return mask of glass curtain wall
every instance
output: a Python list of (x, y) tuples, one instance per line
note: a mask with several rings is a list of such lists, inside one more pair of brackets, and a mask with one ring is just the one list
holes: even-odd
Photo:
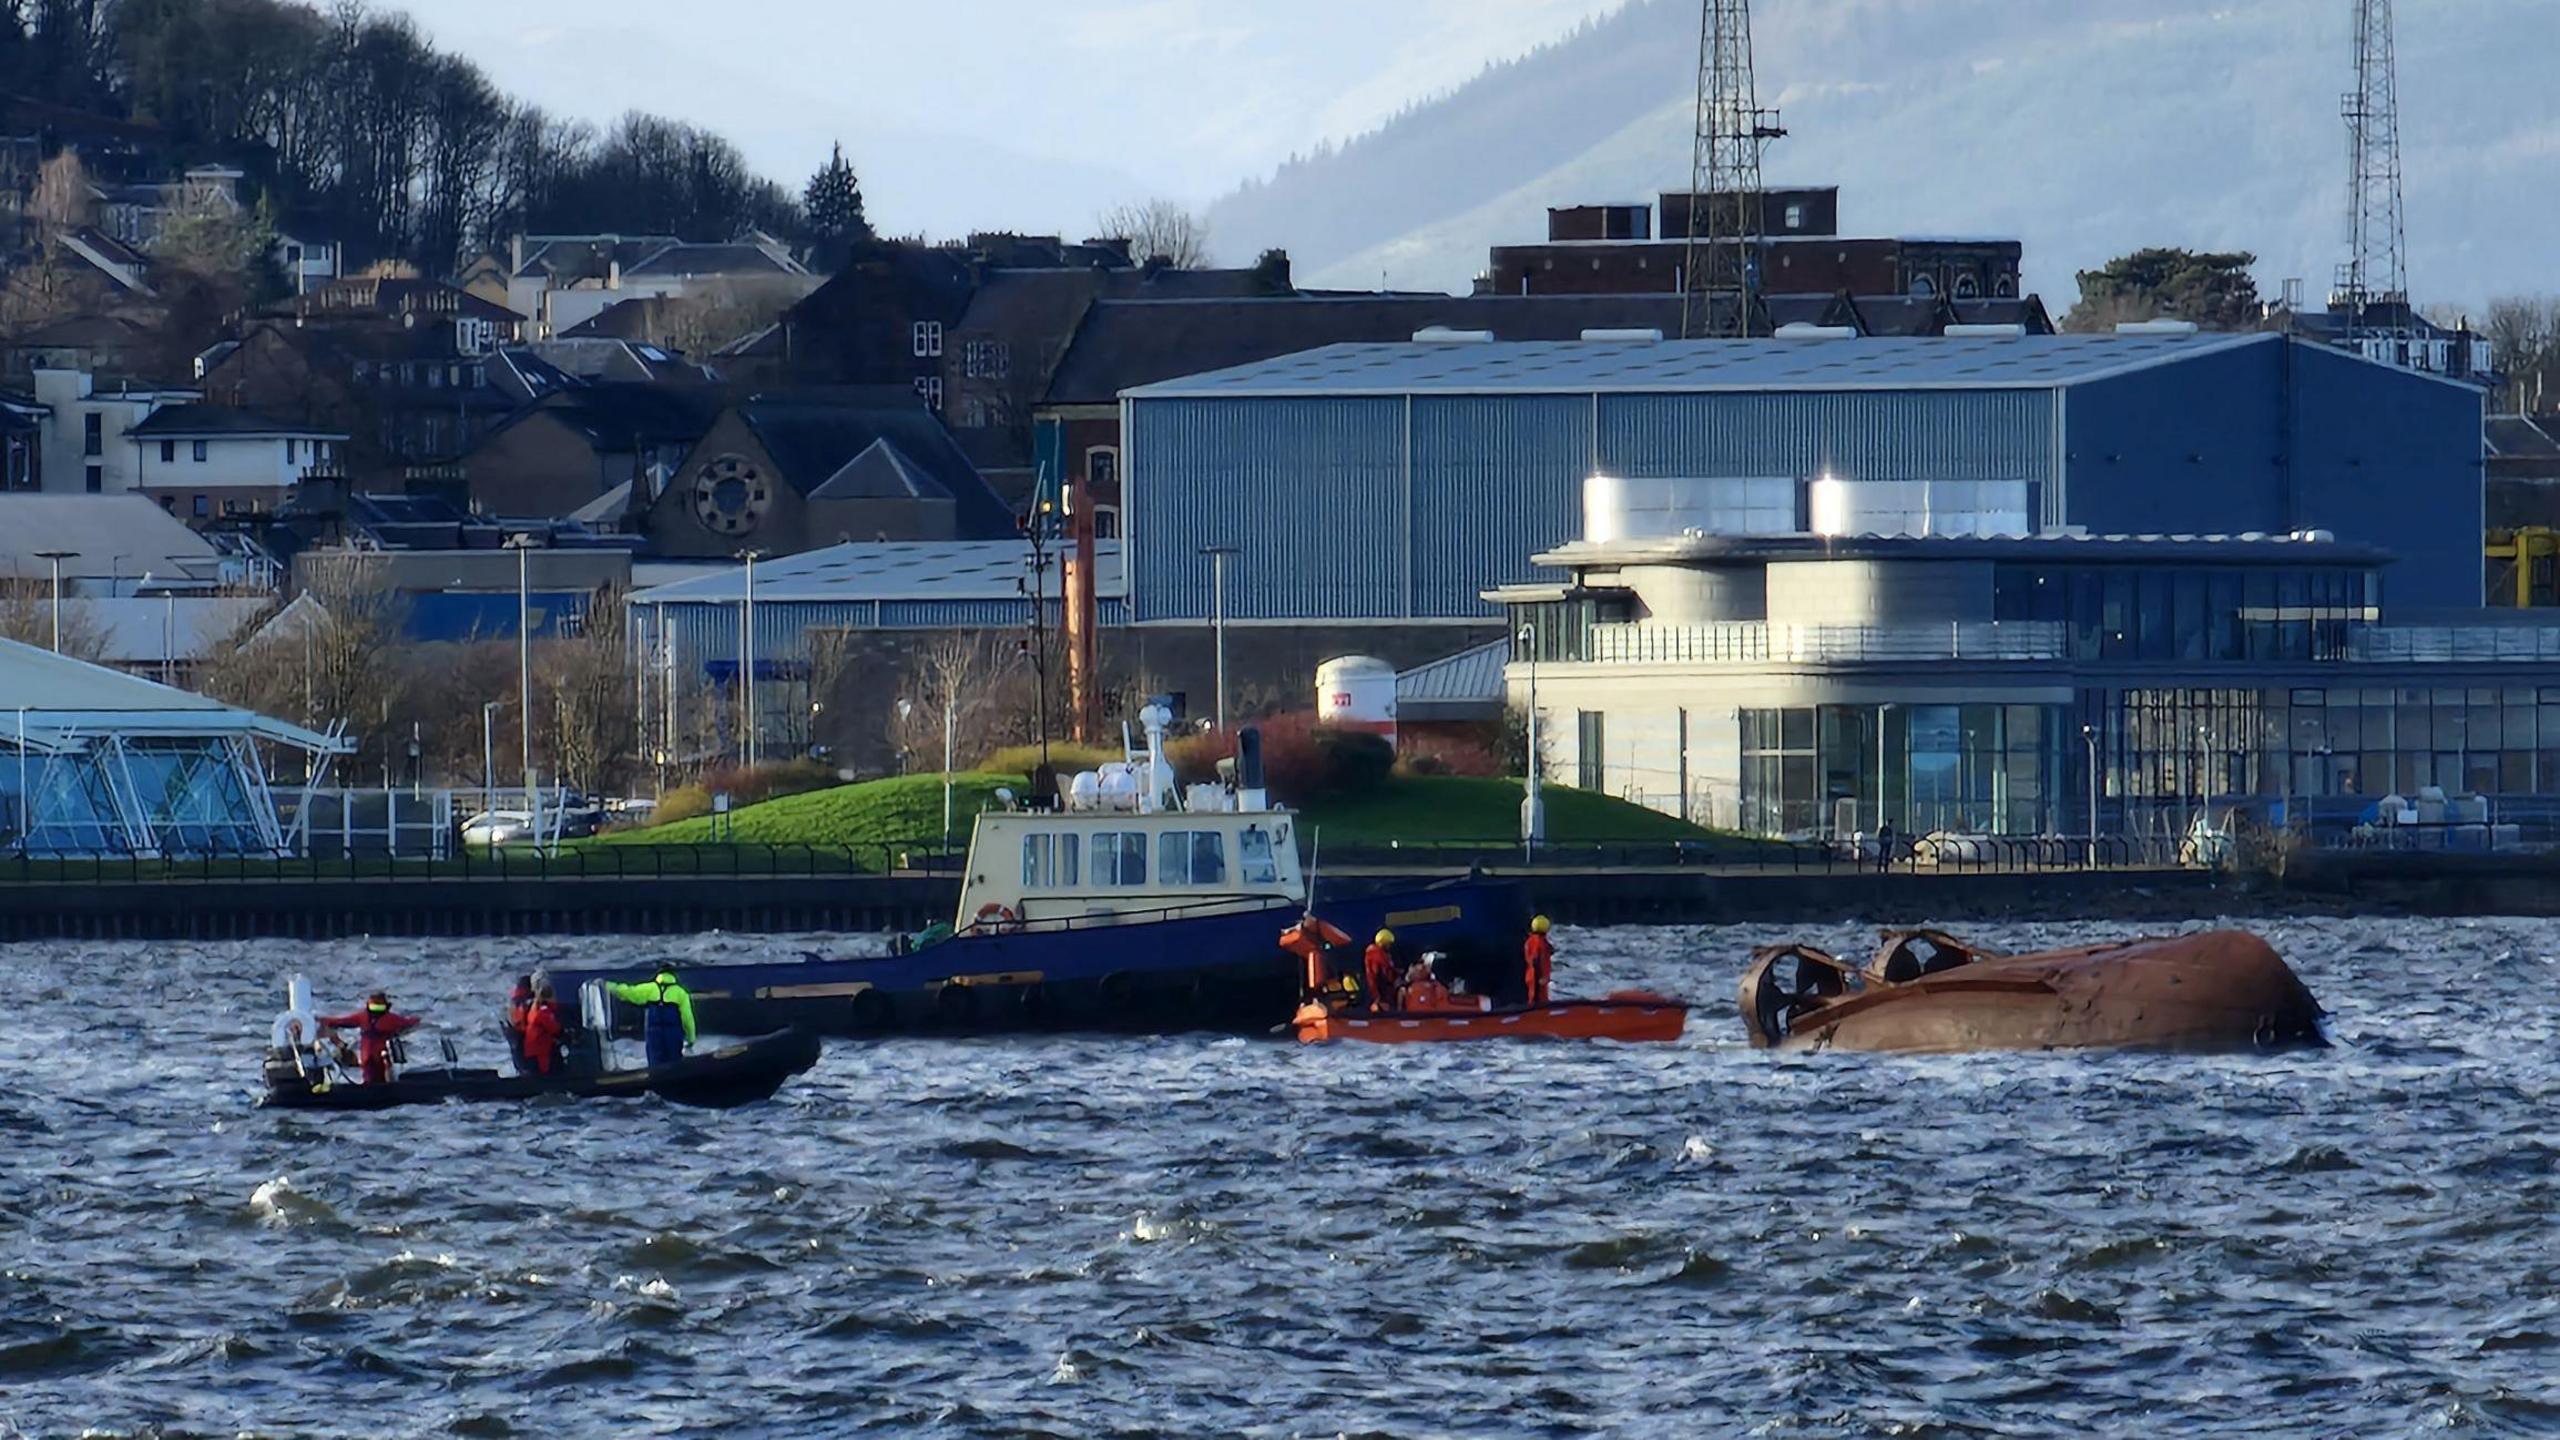
[(2343, 657), (2349, 629), (2378, 603), (2378, 584), (2369, 571), (2338, 567), (2260, 568), (2037, 564), (2015, 563), (1995, 567), (1994, 619), (2062, 623), (2071, 637), (2074, 659), (2218, 661), (2325, 660)]
[(149, 849), (163, 855), (270, 854), (276, 849), (271, 804), (228, 740), (206, 738), (134, 740), (115, 747), (107, 736), (93, 739), (86, 750), (56, 755), (30, 749), (22, 763), (14, 744), (0, 736), (0, 823), (11, 851), (36, 856), (126, 855)]
[(1994, 834), (2049, 834), (2059, 822), (2052, 803), (2065, 772), (2059, 752), (2064, 726), (2062, 707), (1987, 704), (1887, 705), (1742, 710), (1741, 822), (1746, 829), (1763, 834), (1801, 836), (1852, 828), (1871, 832), (1881, 818), (1906, 835), (1941, 831)]

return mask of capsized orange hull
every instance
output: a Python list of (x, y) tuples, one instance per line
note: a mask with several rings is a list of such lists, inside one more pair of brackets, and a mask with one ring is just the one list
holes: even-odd
[(1334, 1012), (1312, 1004), (1301, 1008), (1294, 1020), (1298, 1040), (1309, 1044), (1340, 1040), (1386, 1043), (1444, 1042), (1501, 1039), (1614, 1040), (1625, 1042), (1665, 1042), (1677, 1039), (1684, 1029), (1689, 1007), (1683, 1002), (1647, 992), (1622, 992), (1597, 1000), (1565, 1000), (1523, 1009), (1375, 1014), (1364, 1012)]

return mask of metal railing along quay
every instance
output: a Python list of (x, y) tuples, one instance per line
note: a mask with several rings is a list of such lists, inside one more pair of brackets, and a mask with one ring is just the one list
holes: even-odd
[(1802, 624), (1739, 621), (1686, 625), (1644, 623), (1595, 625), (1590, 629), (1582, 659), (1598, 663), (1745, 664), (1780, 663), (1862, 663), (1959, 660), (2043, 661), (2066, 658), (2070, 654), (2067, 627), (2059, 622), (1960, 622), (1888, 625)]

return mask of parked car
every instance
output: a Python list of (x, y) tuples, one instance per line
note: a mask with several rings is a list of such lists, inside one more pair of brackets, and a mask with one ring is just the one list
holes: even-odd
[(464, 845), (485, 847), (524, 843), (533, 839), (531, 814), (521, 810), (492, 810), (473, 816), (462, 824), (460, 835)]

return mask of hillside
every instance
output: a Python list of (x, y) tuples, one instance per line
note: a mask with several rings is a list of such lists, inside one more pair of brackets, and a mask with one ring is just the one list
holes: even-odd
[[(1769, 181), (1841, 184), (1844, 228), (1857, 233), (2016, 235), (2025, 241), (2029, 283), (2059, 311), (2077, 294), (2072, 272), (2146, 243), (2254, 249), (2264, 290), (2298, 275), (2316, 297), (2343, 254), (2344, 143), (2337, 96), (2350, 85), (2351, 15), (2345, 0), (2045, 0), (1765, 0), (1755, 8), (1762, 103), (1780, 106), (1792, 135), (1769, 150)], [(1637, 0), (1625, 10), (1334, 151), (1298, 162), (1221, 200), (1208, 215), (1213, 233), (1287, 246), (1309, 284), (1465, 289), (1492, 243), (1540, 240), (1547, 205), (1645, 197), (1687, 183), (1697, 20), (1695, 0)], [(2547, 58), (2560, 50), (2560, 7), (2545, 0), (2401, 0), (2397, 12), (2412, 281), (2420, 300), (2473, 306), (2495, 293), (2555, 288), (2541, 241), (2560, 217), (2560, 122), (2545, 103)]]

